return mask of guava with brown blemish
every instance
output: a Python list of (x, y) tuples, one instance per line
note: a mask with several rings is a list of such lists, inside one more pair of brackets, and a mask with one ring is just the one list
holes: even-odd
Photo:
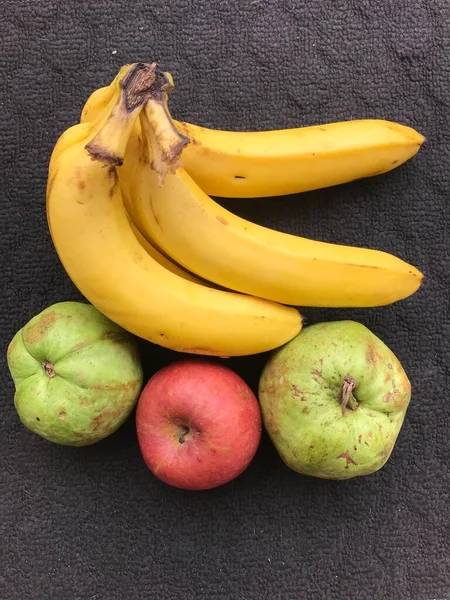
[(8, 347), (7, 360), (9, 369), (15, 385), (14, 403), (20, 420), (29, 430), (54, 443), (76, 446), (90, 445), (110, 435), (122, 425), (137, 402), (143, 383), (142, 366), (135, 338), (104, 316), (92, 305), (79, 302), (61, 302), (50, 306), (34, 317), (15, 335)]
[[(287, 466), (299, 473), (320, 478), (341, 480), (373, 473), (381, 468), (390, 457), (403, 423), (411, 395), (410, 382), (400, 362), (391, 350), (365, 326), (355, 321), (344, 320), (316, 324), (305, 327), (296, 338), (271, 353), (259, 380), (259, 399), (265, 427), (280, 456)], [(279, 385), (280, 373), (283, 373), (283, 385)]]

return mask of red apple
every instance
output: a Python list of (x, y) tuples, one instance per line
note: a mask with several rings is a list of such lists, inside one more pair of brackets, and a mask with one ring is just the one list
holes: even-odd
[(255, 455), (261, 438), (262, 420), (258, 400), (245, 381), (229, 368), (205, 359), (188, 358), (175, 362), (156, 373), (148, 382), (142, 391), (137, 405), (136, 420), (137, 434), (140, 450), (147, 465), (154, 475), (167, 484), (183, 489), (202, 490), (214, 488), (233, 480), (245, 470)]

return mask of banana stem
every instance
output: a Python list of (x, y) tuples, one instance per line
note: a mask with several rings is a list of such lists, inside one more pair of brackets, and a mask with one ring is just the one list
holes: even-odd
[(162, 84), (158, 93), (153, 93), (146, 103), (140, 118), (142, 129), (146, 139), (148, 155), (152, 168), (158, 173), (160, 185), (167, 173), (173, 173), (181, 165), (180, 158), (184, 147), (190, 142), (189, 138), (177, 130), (168, 108), (168, 94), (173, 88), (165, 74), (161, 74)]
[(159, 73), (156, 63), (135, 63), (122, 70), (122, 77), (118, 76), (116, 80), (116, 87), (114, 96), (95, 128), (92, 137), (85, 147), (92, 157), (105, 163), (112, 167), (122, 166), (126, 147), (135, 123), (145, 103), (153, 92), (153, 87), (158, 80)]
[(163, 162), (169, 166), (178, 162), (183, 148), (190, 142), (189, 138), (178, 131), (169, 112), (166, 93), (164, 96), (161, 100), (153, 98), (149, 99), (144, 109), (145, 116), (154, 132), (155, 138), (161, 149)]
[(348, 410), (356, 410), (359, 404), (353, 394), (353, 392), (356, 386), (356, 382), (354, 378), (349, 375), (346, 375), (343, 380), (341, 392), (341, 404), (342, 412), (344, 413)]

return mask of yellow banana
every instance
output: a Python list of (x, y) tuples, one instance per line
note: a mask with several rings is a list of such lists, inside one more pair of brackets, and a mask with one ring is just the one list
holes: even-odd
[(136, 227), (128, 214), (129, 225), (133, 232), (138, 242), (146, 253), (163, 268), (184, 279), (198, 284), (205, 285), (204, 281), (192, 274), (186, 271), (179, 266), (160, 252), (144, 237)]
[[(155, 260), (168, 270), (188, 280), (206, 284), (203, 280), (186, 271), (161, 252), (145, 238), (135, 223), (137, 219), (133, 212), (133, 208), (129, 202), (125, 201), (125, 197), (122, 195), (129, 219), (129, 223), (138, 241), (146, 252)], [(90, 123), (84, 123), (73, 126), (67, 129), (59, 138), (52, 153), (52, 166), (56, 162), (61, 154), (70, 147), (85, 140), (94, 130), (95, 122)], [(47, 185), (51, 185), (52, 179), (50, 175)], [(124, 155), (127, 156), (127, 150)]]
[[(412, 128), (395, 122), (379, 119), (359, 119), (312, 126), (281, 130), (242, 132), (214, 130), (185, 122), (174, 120), (176, 127), (192, 141), (183, 151), (183, 166), (196, 183), (209, 195), (224, 197), (243, 198), (276, 196), (319, 189), (382, 174), (394, 169), (416, 155), (425, 140), (424, 136)], [(84, 106), (81, 117), (82, 123), (93, 119), (107, 104), (113, 92), (110, 85), (94, 91)], [(138, 122), (133, 137), (140, 135)]]
[[(70, 127), (62, 133), (56, 144), (52, 154), (53, 162), (68, 147), (86, 138), (94, 129), (99, 127), (98, 119), (106, 119), (115, 97), (108, 94), (107, 99), (103, 92), (105, 88), (101, 88), (91, 95), (95, 105), (91, 110), (87, 102), (86, 106), (89, 113), (89, 119), (82, 121), (78, 125)], [(157, 246), (149, 237), (145, 238), (142, 232), (142, 228), (139, 223), (138, 217), (129, 201), (129, 184), (121, 168), (117, 166), (117, 171), (121, 185), (122, 197), (127, 213), (130, 218), (130, 224), (140, 243), (151, 256), (165, 267), (177, 274), (192, 281), (201, 282), (206, 285), (210, 284), (187, 272), (177, 265), (167, 256), (162, 252), (157, 250)], [(128, 163), (138, 159), (140, 145), (138, 135), (130, 135), (123, 160)], [(126, 72), (128, 68), (122, 67), (110, 86), (117, 86), (119, 81)], [(136, 125), (140, 123), (137, 119), (132, 130), (136, 130)], [(95, 99), (99, 93), (99, 100)]]
[(140, 162), (123, 166), (131, 169), (128, 178), (131, 183), (131, 201), (145, 231), (165, 252), (181, 265), (206, 279), (231, 289), (290, 305), (332, 307), (368, 307), (389, 304), (413, 294), (421, 285), (422, 275), (416, 268), (390, 254), (375, 250), (314, 241), (262, 227), (234, 215), (212, 200), (181, 167), (164, 177), (161, 143), (171, 130), (170, 117), (163, 102), (149, 99), (141, 115), (141, 126), (145, 131), (146, 142)]
[(51, 163), (54, 163), (65, 150), (88, 137), (90, 133), (94, 130), (95, 122), (86, 122), (84, 123), (75, 125), (68, 128), (61, 134), (56, 143), (51, 156)]
[[(101, 125), (62, 150), (56, 145), (50, 161), (47, 195), (47, 215), (49, 228), (58, 256), (71, 279), (85, 297), (105, 315), (137, 336), (175, 351), (222, 356), (240, 356), (268, 351), (290, 341), (302, 328), (302, 317), (296, 309), (241, 294), (206, 287), (178, 274), (155, 259), (151, 248), (144, 249), (131, 225), (122, 200), (116, 167), (123, 159), (126, 144), (152, 80), (155, 66), (138, 64), (130, 65), (116, 92), (116, 97), (111, 110)], [(72, 134), (75, 141), (77, 131), (86, 131), (78, 124)]]

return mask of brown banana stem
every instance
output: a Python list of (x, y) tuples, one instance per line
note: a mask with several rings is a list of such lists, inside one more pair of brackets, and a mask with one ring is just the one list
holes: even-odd
[(127, 142), (132, 129), (145, 103), (153, 92), (153, 88), (159, 74), (156, 63), (135, 63), (123, 70), (123, 76), (117, 79), (115, 93), (113, 99), (105, 110), (105, 114), (99, 121), (90, 140), (85, 147), (92, 157), (114, 167), (122, 165)]

